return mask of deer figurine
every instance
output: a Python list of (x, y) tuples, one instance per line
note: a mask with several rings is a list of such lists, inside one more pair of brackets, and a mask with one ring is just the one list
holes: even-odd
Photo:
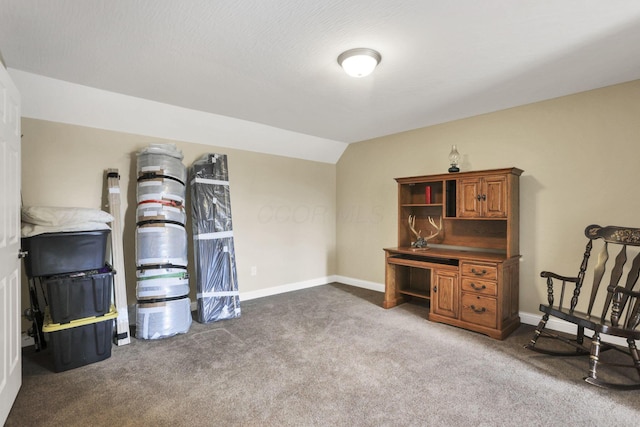
[(436, 224), (432, 217), (428, 216), (428, 221), (435, 230), (435, 232), (432, 232), (429, 236), (425, 237), (421, 237), (421, 230), (416, 231), (415, 226), (415, 215), (409, 215), (408, 220), (409, 227), (416, 237), (416, 241), (411, 243), (411, 247), (425, 249), (428, 245), (428, 240), (435, 238), (442, 230), (442, 217), (440, 217), (439, 225)]

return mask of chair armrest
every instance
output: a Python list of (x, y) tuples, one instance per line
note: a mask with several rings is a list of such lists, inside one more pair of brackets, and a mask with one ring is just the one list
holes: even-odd
[(625, 288), (622, 286), (615, 286), (612, 291), (614, 294), (620, 293), (625, 295), (629, 297), (632, 297), (637, 299), (640, 298), (640, 292), (629, 290)]
[(542, 271), (539, 275), (543, 278), (551, 278), (559, 280), (568, 282), (577, 283), (579, 278), (575, 277), (568, 277), (559, 275), (555, 273), (546, 271)]
[(624, 328), (631, 329), (637, 328), (640, 323), (640, 292), (629, 290), (621, 286), (616, 286), (613, 290), (613, 301), (611, 315), (611, 321), (612, 325), (617, 326), (621, 315), (625, 305), (629, 301), (630, 305), (628, 308), (629, 311)]
[[(578, 285), (580, 280), (576, 277), (569, 277), (546, 271), (542, 271), (539, 275), (543, 278), (546, 278), (547, 290), (547, 296), (548, 306), (552, 307), (556, 301), (559, 307), (563, 307), (565, 296), (570, 297), (570, 313), (572, 313), (577, 303), (579, 292)], [(575, 283), (575, 288), (571, 294), (571, 296), (565, 295), (565, 289), (566, 283)], [(559, 281), (560, 291), (559, 301), (557, 301), (554, 295), (554, 288), (556, 285), (554, 279)]]

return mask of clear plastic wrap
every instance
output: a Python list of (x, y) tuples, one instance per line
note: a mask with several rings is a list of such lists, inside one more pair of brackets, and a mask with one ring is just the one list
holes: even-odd
[(139, 156), (151, 154), (173, 157), (179, 160), (183, 160), (183, 153), (179, 150), (175, 144), (163, 143), (152, 143), (138, 152), (137, 155)]
[(182, 298), (150, 303), (138, 303), (136, 306), (136, 337), (139, 339), (154, 339), (167, 338), (179, 334), (188, 332), (192, 322), (192, 317), (190, 308), (191, 304), (189, 297)]
[(142, 203), (147, 201), (167, 204), (184, 205), (186, 190), (185, 185), (178, 181), (169, 178), (155, 177), (157, 178), (139, 179), (137, 187), (137, 202)]
[(155, 202), (140, 203), (137, 208), (137, 225), (143, 225), (146, 223), (164, 221), (182, 224), (183, 226), (186, 222), (186, 214), (183, 206), (173, 206)]
[(169, 223), (161, 223), (142, 226), (138, 226), (136, 232), (136, 244), (137, 266), (141, 267), (167, 264), (181, 266), (187, 266), (187, 236), (186, 229), (180, 225)]
[(185, 296), (189, 294), (189, 277), (186, 268), (163, 268), (161, 269), (147, 269), (137, 271), (137, 282), (136, 293), (138, 300), (161, 299), (172, 298), (181, 296)]
[(184, 207), (186, 192), (186, 168), (182, 163), (182, 153), (172, 144), (152, 144), (138, 153), (138, 162), (136, 250), (137, 280), (136, 291), (137, 301), (136, 310), (137, 338), (146, 339), (166, 338), (178, 334), (188, 332), (192, 321), (189, 294), (189, 280), (186, 268), (188, 263), (187, 252), (187, 233), (185, 228), (186, 218)]
[(198, 266), (203, 268), (198, 268), (196, 274), (200, 273), (200, 280), (196, 279), (196, 289), (198, 321), (202, 323), (239, 317), (240, 313), (239, 295), (237, 287), (236, 266), (234, 252), (233, 237), (213, 239), (198, 239), (195, 243), (198, 262)]
[(231, 212), (231, 206), (226, 155), (207, 154), (191, 166), (189, 177), (191, 185), (192, 226), (194, 239), (194, 253), (196, 277), (197, 321), (203, 323), (239, 317), (241, 313), (238, 289)]
[(187, 172), (185, 167), (182, 162), (183, 156), (180, 150), (173, 144), (152, 144), (137, 153), (137, 166), (138, 178), (143, 178), (148, 175), (163, 176), (170, 177), (179, 180), (182, 184), (186, 183)]
[[(197, 203), (192, 203), (193, 227), (197, 225), (199, 234), (210, 233), (221, 231), (233, 230), (232, 224), (230, 200), (230, 192), (228, 184), (216, 184), (214, 180), (203, 178), (196, 180), (192, 180), (191, 191), (193, 201), (195, 187), (200, 194), (198, 194)], [(196, 218), (198, 219), (198, 224), (194, 223)]]

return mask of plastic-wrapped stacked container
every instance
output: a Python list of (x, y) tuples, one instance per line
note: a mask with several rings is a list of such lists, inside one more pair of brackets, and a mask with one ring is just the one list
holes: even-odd
[(190, 178), (192, 217), (196, 269), (197, 321), (203, 323), (239, 317), (241, 313), (237, 279), (231, 210), (227, 156), (218, 154), (207, 154), (197, 161), (190, 167)]
[(187, 171), (182, 162), (182, 153), (172, 144), (153, 144), (137, 153), (137, 170), (138, 174), (137, 197), (136, 256), (137, 261), (136, 314), (136, 338), (153, 339), (165, 338), (188, 331), (191, 324), (191, 314), (189, 294), (189, 280), (187, 272), (187, 235), (185, 227), (186, 218), (184, 207)]
[(173, 298), (188, 295), (189, 291), (189, 278), (186, 269), (166, 267), (164, 268), (139, 270), (137, 273), (137, 296), (139, 300), (143, 300), (165, 298)]
[(50, 342), (53, 348), (54, 371), (61, 372), (104, 360), (110, 357), (113, 337), (113, 322), (117, 315), (116, 308), (112, 305), (110, 311), (101, 316), (81, 318), (65, 323), (54, 323), (51, 317), (47, 316), (42, 330), (50, 335)]
[[(22, 249), (28, 255), (24, 259), (31, 305), (29, 317), (33, 324), (30, 333), (33, 337), (36, 351), (46, 348), (49, 342), (56, 372), (75, 368), (110, 358), (113, 333), (113, 320), (117, 313), (112, 305), (114, 270), (106, 263), (108, 242), (110, 231), (106, 224), (114, 220), (112, 216), (100, 210), (78, 207), (52, 207), (31, 206), (22, 208)], [(45, 307), (41, 304), (39, 287)]]

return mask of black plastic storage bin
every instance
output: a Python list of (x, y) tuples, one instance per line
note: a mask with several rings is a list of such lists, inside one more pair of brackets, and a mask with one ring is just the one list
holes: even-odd
[(56, 276), (43, 279), (46, 289), (49, 311), (53, 323), (65, 323), (82, 318), (106, 315), (110, 308), (112, 296), (113, 270), (106, 266), (92, 274), (76, 274), (65, 276)]
[(108, 235), (111, 230), (98, 230), (93, 231), (46, 233), (22, 239), (22, 249), (28, 252), (25, 261), (25, 270), (28, 277), (46, 276), (98, 269), (104, 267)]
[(49, 334), (49, 346), (52, 353), (55, 372), (60, 372), (76, 368), (107, 359), (111, 356), (111, 350), (113, 335), (113, 323), (118, 314), (112, 305), (110, 312), (103, 316), (80, 319), (64, 324), (55, 324), (51, 322), (50, 316), (46, 316), (42, 331)]

